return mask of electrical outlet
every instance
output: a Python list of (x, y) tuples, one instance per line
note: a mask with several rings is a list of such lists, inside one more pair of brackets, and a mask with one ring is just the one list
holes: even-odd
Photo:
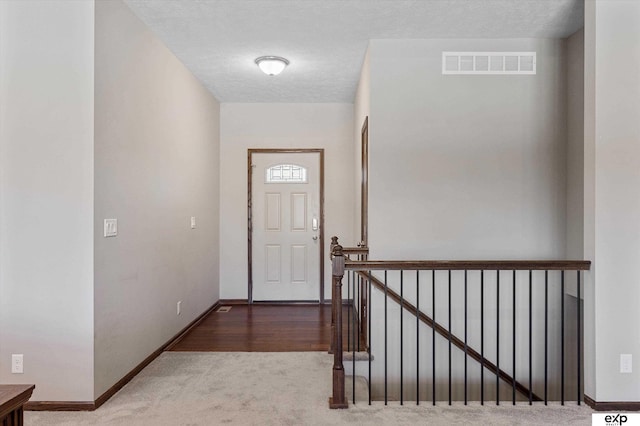
[(12, 367), (11, 372), (14, 374), (22, 374), (23, 372), (23, 354), (12, 354)]
[(620, 373), (632, 373), (632, 354), (621, 354), (620, 357)]
[(181, 303), (183, 302), (179, 301), (177, 303), (177, 315), (180, 315), (181, 313)]

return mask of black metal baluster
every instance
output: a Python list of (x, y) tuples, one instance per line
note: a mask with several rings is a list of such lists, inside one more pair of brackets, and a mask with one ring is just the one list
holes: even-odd
[(371, 310), (372, 300), (371, 302), (372, 294), (371, 271), (368, 271), (368, 281), (367, 300), (368, 308), (367, 306), (368, 328), (368, 401), (371, 406), (371, 384), (372, 359), (371, 347), (372, 349), (371, 340)]
[(565, 317), (565, 272), (563, 269), (561, 272), (561, 339), (561, 405), (565, 405)]
[(435, 407), (436, 403), (436, 363), (435, 359), (436, 349), (436, 336), (435, 332), (436, 310), (436, 300), (435, 285), (436, 277), (435, 270), (432, 270), (432, 399), (432, 403)]
[(465, 406), (468, 402), (468, 367), (467, 363), (468, 351), (468, 296), (467, 276), (468, 272), (466, 269), (464, 272), (464, 396)]
[(529, 270), (529, 405), (532, 405), (533, 396), (532, 385), (532, 270)]
[[(356, 318), (354, 314), (353, 318), (354, 324), (352, 328), (353, 338), (354, 343), (352, 349), (352, 390), (353, 404), (356, 405), (355, 382), (355, 372), (356, 346), (355, 342), (356, 336), (356, 327), (357, 329), (361, 321), (356, 321)], [(352, 271), (353, 276), (353, 280), (352, 280), (354, 287), (353, 293), (355, 298), (357, 284), (356, 279), (355, 271)], [(358, 315), (361, 310), (361, 306), (358, 310)]]
[(481, 270), (480, 298), (480, 308), (481, 316), (480, 314), (481, 322), (481, 367), (480, 376), (481, 378), (480, 383), (481, 405), (484, 405), (484, 342), (484, 270)]
[(416, 273), (416, 334), (416, 405), (419, 405), (419, 392), (420, 388), (419, 379), (419, 327), (420, 323), (419, 316), (419, 269)]
[(516, 406), (516, 270), (513, 270), (513, 289), (512, 308), (513, 312), (512, 327), (512, 367), (513, 371), (512, 382), (512, 404)]
[(499, 322), (500, 314), (499, 304), (500, 298), (500, 273), (497, 269), (497, 279), (496, 286), (497, 290), (496, 295), (496, 354), (496, 405), (499, 405), (500, 400), (499, 391), (500, 378), (499, 375), (499, 359), (500, 351), (499, 338), (499, 334), (500, 320)]
[(385, 406), (388, 402), (388, 364), (387, 360), (388, 354), (388, 340), (387, 336), (388, 332), (387, 315), (387, 298), (388, 294), (387, 271), (386, 269), (384, 272), (384, 330), (384, 354), (385, 358), (384, 367), (384, 396)]
[(452, 367), (451, 363), (452, 357), (452, 343), (451, 336), (452, 338), (451, 323), (451, 269), (448, 272), (448, 339), (449, 343), (448, 364), (449, 369), (448, 386), (448, 391), (449, 405), (451, 405), (452, 399)]
[[(364, 309), (362, 305), (361, 294), (361, 289), (363, 281), (361, 276), (358, 276), (358, 284), (356, 285), (357, 289), (358, 312), (357, 327), (357, 343), (358, 351), (361, 351), (361, 346), (360, 346), (362, 321), (362, 314)], [(354, 278), (355, 280), (355, 275)]]
[(403, 307), (404, 303), (403, 294), (403, 272), (401, 269), (400, 274), (400, 297), (401, 301), (400, 306), (400, 405), (403, 405), (403, 313), (404, 309)]
[(581, 277), (579, 269), (577, 272), (577, 357), (578, 361), (577, 366), (577, 404), (581, 406), (581, 374), (582, 370), (581, 365), (581, 333), (582, 329), (581, 320)]
[(545, 332), (544, 352), (545, 350), (544, 359), (545, 359), (544, 364), (545, 368), (544, 375), (544, 393), (545, 405), (548, 405), (548, 270), (545, 270), (545, 296), (544, 294), (545, 302)]
[(351, 347), (351, 335), (350, 330), (351, 324), (352, 312), (355, 308), (353, 299), (351, 301), (351, 274), (347, 274), (347, 299), (348, 303), (347, 308), (347, 351), (349, 351)]

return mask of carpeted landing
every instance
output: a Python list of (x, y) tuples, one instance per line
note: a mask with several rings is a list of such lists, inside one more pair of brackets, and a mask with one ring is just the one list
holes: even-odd
[(399, 406), (396, 402), (387, 407), (380, 403), (369, 406), (363, 402), (344, 410), (329, 410), (327, 401), (331, 391), (331, 374), (332, 356), (321, 352), (289, 353), (221, 353), (165, 352), (99, 409), (93, 412), (25, 412), (25, 426), (96, 425), (150, 425), (185, 426), (230, 424), (235, 425), (408, 425), (423, 424), (446, 425), (468, 424), (495, 425), (591, 425), (591, 410), (584, 406), (534, 406), (486, 405), (482, 407), (477, 404), (448, 406), (444, 403), (435, 407), (428, 404)]

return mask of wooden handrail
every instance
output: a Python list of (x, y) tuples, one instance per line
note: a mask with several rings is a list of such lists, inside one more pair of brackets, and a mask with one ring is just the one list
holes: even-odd
[(365, 261), (357, 260), (347, 260), (345, 264), (345, 269), (355, 271), (384, 270), (589, 270), (592, 262), (583, 260), (541, 260), (537, 261), (527, 260), (481, 260), (477, 261), (457, 260), (418, 261), (370, 260)]
[(345, 255), (354, 254), (368, 254), (370, 250), (366, 247), (345, 247), (344, 249), (343, 247), (343, 252)]
[[(449, 330), (421, 311), (417, 310), (416, 307), (402, 298), (393, 290), (387, 286), (387, 294), (390, 298), (415, 316), (417, 311), (418, 318), (424, 323), (435, 330), (438, 334), (449, 340)], [(513, 377), (501, 369), (498, 369), (495, 364), (485, 358), (479, 353), (467, 344), (466, 347), (467, 353), (471, 358), (484, 365), (484, 367), (495, 375), (497, 374), (504, 381), (510, 385), (513, 385)], [(371, 281), (372, 285), (380, 290), (384, 291), (385, 287), (384, 283), (373, 276), (358, 270), (357, 274), (366, 279)], [(461, 339), (452, 334), (451, 339), (452, 344), (463, 351), (465, 350), (465, 343)], [(516, 389), (524, 396), (529, 397), (530, 389), (516, 380)], [(542, 401), (541, 397), (532, 392), (532, 401)]]

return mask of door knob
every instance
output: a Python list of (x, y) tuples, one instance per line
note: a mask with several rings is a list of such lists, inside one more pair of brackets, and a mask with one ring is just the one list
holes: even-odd
[(311, 238), (315, 241), (318, 240), (318, 236), (316, 235), (315, 235)]

